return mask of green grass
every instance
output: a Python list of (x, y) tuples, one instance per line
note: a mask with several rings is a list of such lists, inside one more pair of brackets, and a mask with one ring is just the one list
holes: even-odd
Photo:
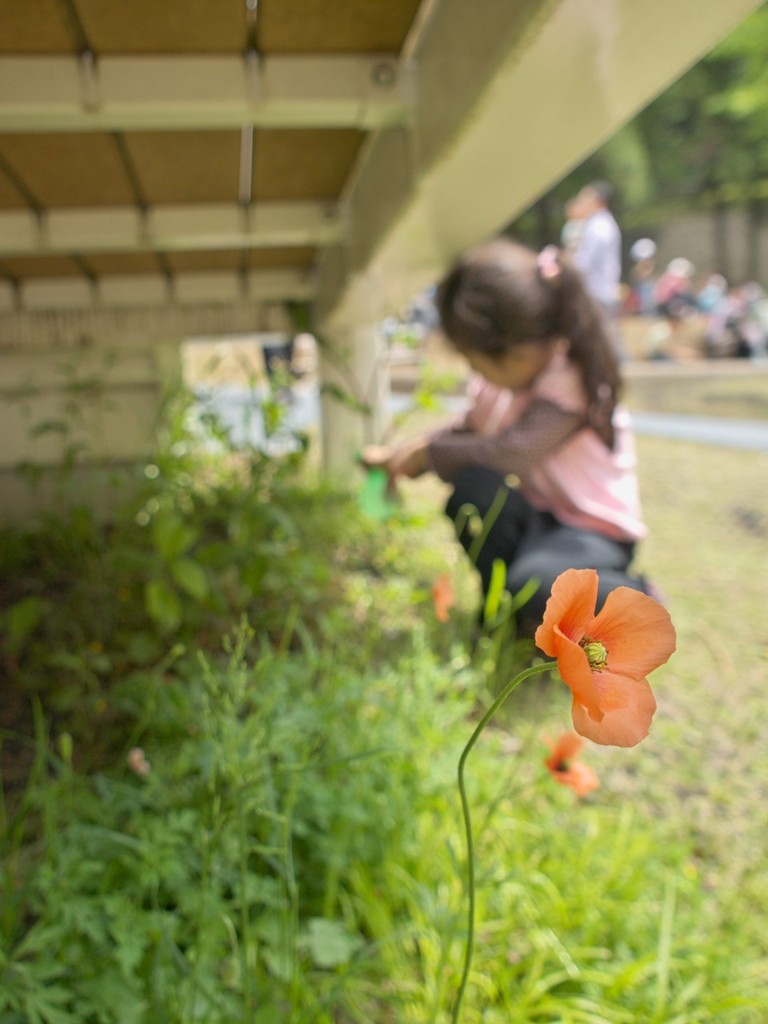
[[(763, 869), (763, 838), (768, 828), (768, 760), (762, 727), (768, 659), (768, 575), (763, 571), (768, 541), (768, 491), (765, 486), (768, 455), (640, 436), (638, 443), (643, 499), (651, 536), (640, 548), (638, 564), (656, 583), (666, 597), (678, 634), (678, 650), (671, 663), (658, 672), (654, 684), (660, 706), (649, 739), (630, 752), (594, 747), (591, 759), (605, 781), (597, 800), (606, 813), (629, 807), (647, 827), (661, 827), (681, 858), (677, 877), (695, 881), (702, 894), (704, 918), (723, 916), (757, 956), (765, 957), (765, 944), (758, 937), (768, 902), (768, 888)], [(672, 379), (656, 390), (655, 408), (705, 414), (726, 410), (733, 416), (751, 417), (768, 396), (768, 376), (758, 373), (736, 379), (714, 375), (692, 385)], [(526, 727), (552, 732), (563, 706), (536, 692), (523, 705)], [(440, 504), (445, 493), (438, 484), (407, 483), (407, 502)], [(752, 982), (747, 958), (742, 971), (745, 987)], [(634, 404), (647, 408), (638, 388)], [(717, 1014), (702, 1019), (729, 1019)]]
[[(8, 698), (39, 709), (27, 742), (3, 731), (3, 751), (31, 750), (28, 788), (8, 787), (0, 835), (0, 1023), (7, 1024), (124, 1023), (443, 1024), (449, 1020), (461, 972), (466, 927), (465, 854), (455, 771), (460, 751), (499, 683), (491, 645), (469, 650), (477, 584), (438, 511), (446, 489), (429, 479), (403, 485), (401, 519), (383, 524), (364, 519), (351, 496), (324, 493), (314, 480), (256, 461), (245, 474), (160, 460), (161, 474), (141, 511), (108, 538), (81, 518), (5, 549), (3, 591), (4, 667), (14, 670)], [(477, 944), (463, 1015), (464, 1024), (761, 1024), (768, 1016), (768, 943), (764, 929), (768, 892), (763, 870), (768, 760), (762, 733), (768, 646), (768, 582), (763, 573), (768, 526), (764, 455), (639, 438), (644, 502), (651, 532), (638, 561), (666, 595), (679, 638), (677, 654), (651, 678), (660, 706), (649, 738), (633, 750), (589, 747), (583, 757), (599, 771), (602, 788), (582, 802), (548, 778), (543, 739), (569, 725), (569, 692), (556, 679), (530, 680), (506, 703), (467, 761), (467, 779), (477, 852)], [(430, 583), (447, 568), (459, 599), (448, 625), (434, 620)], [(125, 757), (132, 746), (142, 746), (152, 770), (142, 778), (129, 772)], [(142, 583), (163, 579), (160, 602)]]
[[(768, 627), (763, 613), (768, 595), (768, 579), (762, 570), (768, 539), (768, 494), (763, 485), (768, 455), (641, 438), (640, 448), (647, 515), (651, 531), (642, 559), (667, 596), (679, 639), (674, 666), (659, 683), (661, 710), (649, 744), (644, 747), (650, 779), (667, 791), (659, 812), (671, 817), (684, 814), (688, 828), (702, 848), (702, 868), (711, 878), (749, 876), (758, 865), (756, 857), (768, 821), (765, 796), (768, 783), (768, 759), (760, 728), (768, 655)], [(707, 853), (718, 851), (716, 863), (708, 863)]]
[(725, 364), (714, 362), (684, 363), (667, 368), (654, 364), (641, 365), (628, 380), (626, 392), (627, 402), (630, 407), (647, 411), (762, 420), (768, 419), (768, 373), (764, 364), (755, 364), (740, 361)]

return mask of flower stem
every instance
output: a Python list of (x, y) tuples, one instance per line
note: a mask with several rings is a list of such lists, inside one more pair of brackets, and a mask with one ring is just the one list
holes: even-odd
[(510, 694), (525, 680), (544, 671), (550, 671), (553, 666), (551, 662), (544, 662), (525, 669), (516, 675), (504, 688), (479, 721), (462, 752), (458, 764), (458, 786), (461, 800), (467, 852), (467, 884), (468, 898), (467, 937), (462, 975), (451, 1018), (452, 1024), (459, 1024), (463, 1000), (469, 976), (474, 950), (475, 912), (475, 871), (474, 848), (470, 809), (465, 786), (464, 770), (468, 756), (485, 727)]

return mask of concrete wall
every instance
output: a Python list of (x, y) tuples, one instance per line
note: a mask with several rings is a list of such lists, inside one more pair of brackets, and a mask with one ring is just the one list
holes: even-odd
[[(751, 230), (748, 211), (733, 207), (722, 214), (721, 228), (725, 244), (726, 266), (719, 265), (717, 258), (715, 216), (711, 211), (672, 217), (652, 233), (658, 246), (658, 268), (662, 270), (671, 259), (682, 256), (691, 260), (695, 264), (697, 276), (714, 272), (723, 273), (733, 285), (743, 283), (749, 279), (748, 262)], [(759, 226), (757, 247), (758, 245), (759, 260), (757, 280), (768, 287), (768, 224)]]
[(86, 503), (102, 514), (128, 493), (142, 461), (152, 454), (160, 411), (168, 390), (181, 379), (178, 342), (131, 346), (3, 352), (0, 382), (0, 522), (23, 522), (33, 513), (44, 514), (78, 502)]

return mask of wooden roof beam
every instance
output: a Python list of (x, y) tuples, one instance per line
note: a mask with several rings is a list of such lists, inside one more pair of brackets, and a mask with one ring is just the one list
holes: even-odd
[[(256, 302), (308, 301), (314, 293), (314, 273), (303, 269), (255, 270), (242, 275), (233, 271), (199, 272), (181, 272), (173, 275), (172, 281), (159, 274), (106, 275), (93, 282), (82, 277), (28, 279), (16, 287), (0, 279), (0, 348), (17, 345), (25, 335), (25, 315), (37, 312), (75, 313), (85, 321), (89, 315), (121, 310), (176, 310), (209, 305), (214, 308), (233, 309)], [(196, 333), (191, 321), (184, 333)], [(254, 320), (241, 329), (256, 329)], [(199, 326), (198, 333), (216, 328)]]
[(343, 241), (343, 223), (334, 204), (310, 201), (258, 203), (246, 208), (236, 204), (179, 204), (153, 207), (145, 213), (132, 206), (67, 209), (52, 209), (43, 213), (12, 211), (0, 213), (0, 258), (35, 255), (108, 252), (171, 252), (331, 245)]
[(124, 131), (135, 130), (218, 130), (246, 125), (275, 128), (338, 127), (372, 130), (405, 124), (411, 115), (412, 97), (408, 73), (391, 54), (322, 56), (286, 55), (250, 59), (246, 56), (104, 56), (85, 66), (74, 56), (0, 56), (0, 132)]

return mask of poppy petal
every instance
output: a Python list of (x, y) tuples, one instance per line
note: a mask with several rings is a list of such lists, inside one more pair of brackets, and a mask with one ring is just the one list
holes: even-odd
[(576, 733), (570, 730), (561, 734), (556, 741), (546, 740), (551, 749), (551, 754), (547, 757), (546, 762), (549, 767), (569, 761), (577, 755), (584, 745), (583, 739)]
[(596, 772), (590, 767), (582, 762), (574, 761), (566, 773), (560, 773), (563, 777), (556, 776), (559, 781), (573, 789), (579, 797), (584, 797), (589, 793), (599, 788), (600, 784)]
[(542, 622), (535, 633), (535, 643), (545, 654), (555, 657), (555, 627), (557, 627), (573, 641), (581, 640), (587, 626), (594, 618), (598, 587), (598, 577), (596, 571), (589, 569), (580, 570), (570, 569), (559, 575), (553, 585)]
[(634, 746), (647, 736), (656, 707), (656, 702), (647, 680), (640, 680), (617, 676), (613, 673), (603, 672), (599, 681), (600, 705), (604, 712), (602, 719), (597, 722), (587, 709), (574, 699), (572, 710), (573, 726), (579, 734), (599, 744), (626, 747)]
[(583, 746), (583, 740), (575, 732), (567, 731), (562, 734), (555, 743), (547, 737), (546, 741), (550, 747), (552, 752), (545, 760), (545, 764), (550, 773), (558, 783), (572, 788), (580, 798), (599, 787), (599, 780), (593, 769), (585, 764), (573, 759)]
[(574, 696), (598, 722), (602, 716), (600, 696), (593, 673), (590, 668), (585, 652), (579, 645), (560, 633), (556, 628), (554, 646), (559, 672), (563, 681), (571, 690)]
[(627, 587), (620, 587), (610, 592), (603, 607), (590, 626), (590, 636), (603, 643), (609, 653), (608, 657), (611, 670), (623, 675), (641, 679), (668, 660), (676, 646), (676, 635), (668, 611), (654, 599), (640, 592)]
[(436, 617), (441, 622), (449, 622), (450, 610), (455, 604), (455, 596), (451, 580), (449, 574), (442, 574), (435, 581), (432, 587), (432, 596)]

